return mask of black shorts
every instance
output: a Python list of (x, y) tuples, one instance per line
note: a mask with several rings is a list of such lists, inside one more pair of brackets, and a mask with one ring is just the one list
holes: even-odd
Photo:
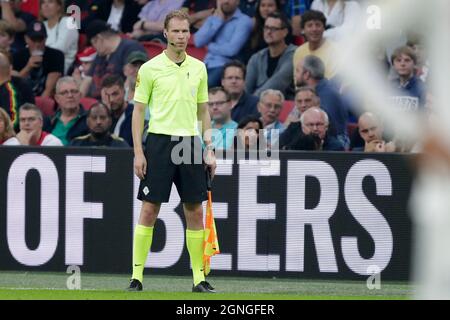
[(145, 179), (140, 182), (139, 190), (137, 198), (142, 201), (146, 201), (156, 203), (168, 202), (173, 182), (176, 186), (182, 203), (200, 203), (207, 200), (207, 179), (205, 167), (203, 162), (201, 141), (199, 137), (174, 137), (167, 135), (149, 133), (147, 137), (145, 155), (147, 162), (147, 169)]

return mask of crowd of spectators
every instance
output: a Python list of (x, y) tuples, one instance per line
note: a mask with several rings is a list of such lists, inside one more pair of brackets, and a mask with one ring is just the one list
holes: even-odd
[[(209, 103), (215, 149), (224, 149), (259, 145), (269, 149), (380, 152), (409, 152), (414, 148), (405, 148), (392, 132), (385, 130), (379, 116), (370, 112), (362, 113), (358, 107), (362, 102), (353, 99), (340, 79), (337, 51), (341, 42), (355, 31), (364, 12), (363, 1), (329, 0), (68, 0), (40, 0), (33, 6), (14, 0), (0, 1), (0, 145), (43, 145), (132, 147), (131, 121), (137, 72), (140, 66), (156, 54), (149, 49), (151, 43), (165, 46), (163, 21), (168, 12), (179, 9), (188, 12), (191, 25), (191, 38), (186, 52), (204, 61), (208, 71)], [(427, 114), (433, 96), (426, 90), (429, 68), (421, 47), (421, 39), (417, 32), (399, 36), (394, 46), (380, 48), (379, 62), (386, 74), (386, 80), (399, 93), (390, 99), (396, 107)], [(77, 21), (78, 14), (71, 11), (74, 5), (80, 9), (81, 21)], [(43, 102), (53, 107), (44, 109)]]

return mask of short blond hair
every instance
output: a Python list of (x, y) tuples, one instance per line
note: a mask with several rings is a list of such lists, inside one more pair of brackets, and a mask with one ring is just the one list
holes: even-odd
[(174, 10), (176, 11), (171, 11), (170, 13), (166, 15), (164, 22), (164, 29), (168, 30), (168, 28), (170, 20), (174, 19), (175, 18), (181, 20), (185, 20), (189, 22), (189, 16), (185, 11), (181, 10)]

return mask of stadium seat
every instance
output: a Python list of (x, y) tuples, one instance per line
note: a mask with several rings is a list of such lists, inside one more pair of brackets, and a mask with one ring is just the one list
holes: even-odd
[(92, 106), (93, 105), (98, 102), (98, 100), (90, 97), (84, 97), (82, 98), (81, 98), (80, 102), (83, 107), (86, 111), (90, 109)]
[(140, 43), (143, 45), (146, 50), (149, 57), (150, 58), (152, 58), (161, 53), (165, 50), (166, 46), (159, 42), (153, 41), (145, 41)]
[(37, 96), (35, 98), (35, 103), (38, 108), (43, 112), (44, 116), (48, 116), (50, 117), (54, 115), (55, 113), (55, 108), (56, 102), (52, 99), (54, 98)]
[(287, 100), (285, 100), (280, 114), (279, 117), (280, 122), (285, 122), (289, 114), (294, 107), (295, 103), (295, 101)]
[(207, 52), (207, 48), (205, 47), (198, 48), (193, 45), (189, 44), (188, 45), (186, 51), (189, 55), (203, 61), (204, 58)]

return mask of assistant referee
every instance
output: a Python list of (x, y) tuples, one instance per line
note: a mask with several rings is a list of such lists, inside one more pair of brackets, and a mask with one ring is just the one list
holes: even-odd
[[(173, 11), (166, 16), (164, 23), (164, 35), (168, 41), (167, 50), (142, 65), (138, 73), (134, 98), (135, 103), (132, 120), (132, 129), (134, 145), (134, 172), (141, 180), (138, 197), (142, 204), (139, 220), (134, 232), (133, 255), (133, 272), (128, 291), (141, 291), (144, 266), (151, 246), (154, 226), (162, 203), (168, 202), (173, 182), (175, 183), (183, 205), (187, 225), (186, 239), (193, 275), (193, 292), (215, 292), (213, 287), (205, 280), (203, 269), (203, 248), (204, 234), (202, 201), (207, 200), (206, 183), (206, 169), (210, 170), (213, 177), (216, 164), (210, 132), (211, 124), (207, 104), (208, 98), (207, 73), (204, 63), (186, 54), (186, 49), (190, 35), (188, 15), (181, 11)], [(150, 116), (145, 154), (141, 144), (144, 125), (145, 109), (148, 105)], [(200, 129), (202, 131), (205, 153), (202, 148)]]

